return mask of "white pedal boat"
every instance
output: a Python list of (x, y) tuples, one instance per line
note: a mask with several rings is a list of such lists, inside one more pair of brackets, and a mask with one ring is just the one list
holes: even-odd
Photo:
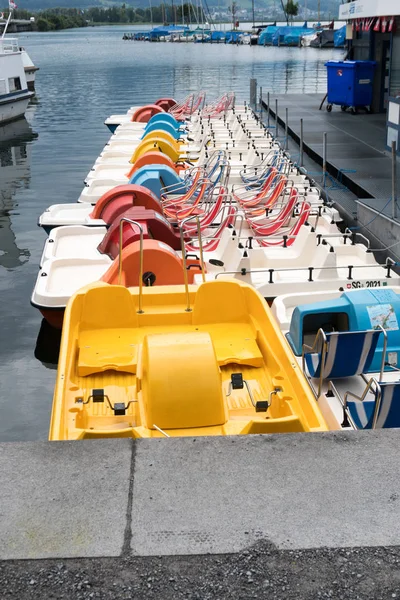
[(400, 359), (400, 281), (392, 271), (392, 278), (348, 282), (348, 289), (293, 293), (278, 296), (273, 303), (271, 309), (282, 331), (286, 336), (298, 363), (303, 370), (317, 398), (321, 410), (330, 429), (360, 429), (400, 427), (400, 381), (399, 377)]
[[(84, 245), (87, 250), (91, 244), (89, 252), (91, 258), (74, 257), (50, 258), (44, 261), (37, 277), (31, 300), (31, 304), (40, 310), (48, 322), (56, 327), (61, 327), (65, 307), (70, 297), (81, 287), (105, 277), (114, 269), (114, 273), (118, 264), (118, 257), (113, 260), (107, 255), (96, 253), (94, 246), (98, 239), (97, 235), (92, 230), (87, 233)], [(232, 235), (232, 229), (226, 229), (222, 234), (217, 250), (211, 253), (204, 252), (204, 261), (207, 270), (219, 271), (220, 267), (212, 262), (227, 264), (227, 268), (233, 268), (240, 258), (241, 252), (238, 247), (236, 236)], [(144, 245), (147, 241), (151, 245), (156, 246), (160, 256), (167, 256), (175, 266), (178, 259), (182, 264), (181, 253), (173, 250), (163, 242), (152, 240), (144, 240)], [(63, 238), (64, 231), (55, 230), (55, 234), (58, 238), (58, 247), (65, 251), (77, 230)], [(145, 245), (144, 260), (144, 276), (149, 270), (157, 274), (154, 279), (158, 281), (159, 258), (153, 258), (152, 268), (148, 268)], [(122, 257), (126, 251), (133, 250), (139, 255), (139, 241), (124, 248)], [(194, 273), (188, 269), (189, 283), (194, 283)], [(189, 263), (199, 265), (199, 257), (186, 261)], [(180, 284), (184, 282), (182, 267), (180, 267)], [(138, 280), (136, 276), (134, 286)], [(168, 270), (166, 277), (170, 276)], [(115, 281), (106, 280), (111, 283)]]
[[(236, 269), (229, 272), (225, 269), (216, 274), (207, 274), (207, 279), (224, 277), (234, 277), (245, 281), (254, 287), (269, 301), (280, 295), (305, 291), (309, 293), (320, 290), (347, 290), (354, 280), (361, 287), (372, 281), (386, 282), (386, 284), (400, 282), (400, 278), (393, 273), (388, 279), (386, 267), (379, 265), (363, 244), (344, 244), (344, 238), (339, 234), (328, 233), (322, 236), (312, 232), (310, 226), (302, 226), (291, 247), (256, 247), (257, 239), (243, 251), (242, 258)], [(276, 239), (283, 238), (276, 235)]]
[[(97, 162), (96, 161), (86, 177), (85, 182), (95, 179), (105, 179), (120, 180), (127, 179), (130, 172), (134, 166), (130, 161), (131, 155), (120, 156), (106, 155)], [(298, 174), (298, 170), (288, 166), (288, 177), (291, 183), (296, 185), (303, 184), (310, 185), (308, 178), (303, 174)], [(236, 185), (244, 185), (240, 173), (236, 169), (235, 176)], [(244, 169), (246, 162), (240, 161), (238, 164), (240, 170)], [(229, 159), (229, 151), (227, 158), (232, 163), (232, 155)], [(254, 154), (254, 159), (257, 157)]]
[[(49, 260), (71, 258), (86, 258), (91, 259), (100, 257), (98, 247), (109, 230), (105, 222), (101, 219), (91, 219), (85, 211), (84, 222), (80, 224), (67, 224), (53, 229), (46, 241), (41, 260), (40, 265)], [(339, 213), (335, 210), (325, 206), (321, 206), (319, 211), (312, 213), (308, 220), (316, 235), (326, 235), (337, 232), (336, 219), (340, 219)], [(243, 217), (243, 212), (237, 211), (236, 225), (240, 228), (240, 237), (237, 241), (237, 245), (250, 237), (257, 242)], [(162, 215), (147, 211), (146, 218), (156, 218), (159, 223), (164, 224), (164, 229), (172, 229), (169, 221)], [(141, 210), (138, 206), (139, 216), (135, 216), (135, 208), (129, 209), (121, 215), (133, 219), (137, 218), (143, 219), (143, 213), (140, 217)], [(221, 248), (226, 245), (228, 239), (236, 239), (235, 235), (229, 229), (223, 233), (225, 241)], [(279, 213), (279, 209), (275, 209), (270, 212), (271, 220)], [(165, 237), (161, 240), (174, 247), (169, 238)], [(59, 205), (62, 216), (62, 210), (69, 205)], [(173, 229), (175, 235), (179, 236), (179, 229)], [(239, 261), (241, 258), (241, 252), (235, 253)], [(117, 216), (113, 222), (119, 222), (121, 216)], [(76, 213), (82, 212), (83, 205), (77, 205), (81, 210)], [(180, 250), (180, 242), (174, 249)], [(229, 266), (232, 266), (232, 260), (228, 260)], [(75, 214), (76, 222), (80, 214)], [(64, 210), (64, 218), (67, 211)], [(223, 262), (227, 262), (226, 256)], [(167, 230), (164, 235), (168, 234)]]
[[(57, 204), (50, 206), (39, 218), (39, 226), (43, 227), (47, 232), (54, 227), (66, 225), (76, 225), (103, 226), (108, 224), (102, 219), (94, 219), (90, 216), (93, 210), (92, 199), (94, 205), (104, 193), (109, 192), (117, 186), (119, 182), (111, 181), (94, 181), (90, 187), (85, 187), (81, 195), (86, 199), (76, 203)], [(309, 191), (305, 192), (305, 196), (312, 205), (314, 211), (319, 211), (321, 204), (321, 200), (319, 191), (310, 187)], [(328, 213), (332, 223), (337, 223), (341, 221), (341, 217), (336, 209), (325, 207), (321, 207), (324, 214)]]
[(79, 203), (59, 204), (50, 206), (39, 218), (38, 225), (42, 227), (48, 232), (55, 227), (66, 225), (83, 225), (96, 227), (111, 225), (116, 218), (130, 208), (135, 207), (142, 207), (153, 210), (161, 214), (162, 210), (161, 205), (157, 197), (149, 190), (141, 186), (133, 185), (114, 187), (107, 193), (102, 196), (98, 203), (94, 206), (88, 203)]
[(175, 250), (181, 250), (180, 230), (172, 226), (166, 218), (156, 211), (137, 206), (128, 209), (115, 217), (109, 228), (105, 226), (70, 225), (54, 228), (46, 240), (40, 264), (41, 267), (46, 261), (57, 259), (84, 258), (89, 260), (101, 258), (104, 254), (113, 259), (117, 256), (119, 243), (121, 220), (125, 220), (123, 227), (123, 242), (124, 246), (139, 239), (139, 230), (129, 222), (134, 221), (141, 223), (146, 238), (157, 239)]
[[(121, 177), (120, 179), (108, 177), (110, 178), (98, 178), (89, 179), (87, 184), (83, 189), (78, 199), (78, 203), (83, 203), (96, 204), (99, 199), (107, 192), (111, 191), (115, 186), (125, 185), (129, 183), (128, 177)], [(320, 192), (315, 188), (310, 187), (310, 183), (306, 178), (301, 182), (294, 184), (299, 190), (300, 193), (307, 192), (312, 197), (320, 199)], [(234, 185), (235, 180), (229, 176), (229, 185), (228, 189), (231, 189), (231, 185)], [(295, 182), (292, 178), (291, 181)]]

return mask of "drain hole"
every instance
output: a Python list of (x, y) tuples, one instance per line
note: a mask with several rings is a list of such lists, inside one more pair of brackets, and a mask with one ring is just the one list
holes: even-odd
[(220, 260), (216, 259), (211, 259), (210, 258), (209, 263), (214, 266), (222, 267), (224, 266), (224, 262)]

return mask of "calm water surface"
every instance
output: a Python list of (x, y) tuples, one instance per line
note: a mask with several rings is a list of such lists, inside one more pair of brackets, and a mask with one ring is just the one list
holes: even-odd
[(0, 128), (0, 441), (47, 439), (56, 370), (49, 365), (57, 354), (58, 336), (43, 335), (43, 324), (39, 313), (29, 303), (45, 238), (44, 232), (37, 227), (37, 218), (50, 204), (76, 201), (83, 187), (83, 180), (109, 137), (103, 121), (110, 114), (126, 112), (129, 106), (150, 102), (162, 96), (181, 98), (190, 92), (206, 88), (210, 98), (234, 89), (240, 102), (248, 98), (249, 78), (256, 78), (265, 92), (324, 93), (326, 85), (324, 62), (328, 59), (342, 56), (342, 51), (289, 48), (270, 48), (243, 46), (130, 42), (121, 40), (126, 27), (107, 27), (39, 34), (20, 34), (20, 43), (25, 46), (34, 62), (39, 68), (36, 86), (37, 96), (28, 109), (27, 119)]

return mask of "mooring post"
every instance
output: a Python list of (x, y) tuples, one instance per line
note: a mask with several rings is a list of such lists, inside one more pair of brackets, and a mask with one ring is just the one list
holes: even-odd
[(268, 92), (267, 95), (267, 104), (268, 108), (267, 110), (268, 114), (268, 118), (267, 127), (270, 128), (270, 92)]
[(286, 107), (285, 110), (285, 148), (287, 152), (288, 150), (288, 107)]
[(325, 189), (326, 181), (326, 171), (327, 151), (327, 134), (325, 131), (323, 134), (323, 171), (322, 176), (323, 174), (323, 179), (322, 184), (323, 182), (323, 186)]
[(262, 87), (260, 86), (259, 103), (260, 117), (262, 114), (263, 107), (262, 100)]
[(275, 112), (276, 130), (276, 137), (278, 137), (278, 99), (276, 99), (275, 102)]
[(396, 141), (393, 141), (392, 144), (392, 218), (397, 220), (397, 148)]
[(257, 99), (257, 80), (252, 78), (251, 80), (250, 78), (250, 105), (254, 107), (256, 107)]
[(300, 163), (300, 167), (303, 167), (303, 120), (301, 117), (300, 122)]

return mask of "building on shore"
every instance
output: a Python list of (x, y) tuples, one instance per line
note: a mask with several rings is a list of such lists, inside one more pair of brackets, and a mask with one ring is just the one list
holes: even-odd
[(339, 18), (348, 22), (346, 37), (349, 43), (349, 58), (356, 60), (372, 60), (376, 62), (373, 96), (372, 111), (376, 113), (386, 113), (389, 108), (389, 98), (400, 97), (400, 0), (357, 0), (341, 5), (339, 9)]

